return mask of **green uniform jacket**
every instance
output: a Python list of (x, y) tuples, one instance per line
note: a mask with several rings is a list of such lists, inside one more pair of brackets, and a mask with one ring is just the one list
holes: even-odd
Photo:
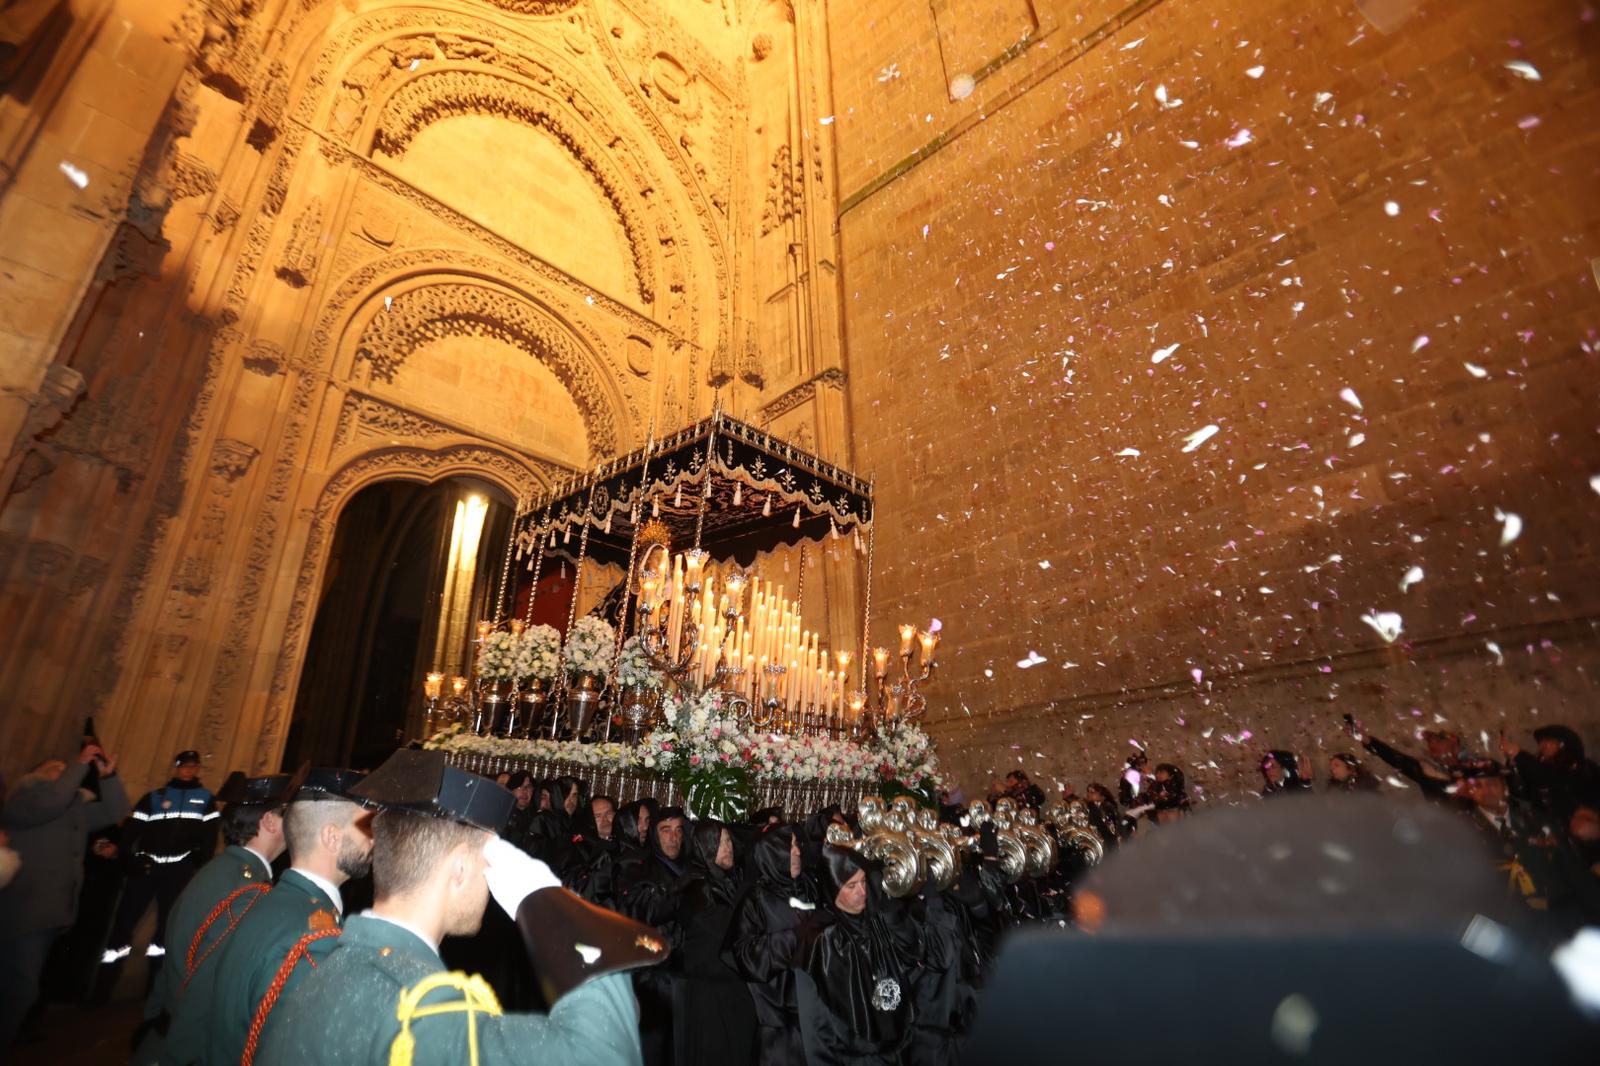
[[(335, 949), (277, 1005), (263, 1032), (254, 1066), (388, 1066), (401, 1025), (399, 1014), (403, 995), (428, 978), (447, 972), (435, 950), (408, 930), (365, 913), (349, 919)], [(427, 1013), (444, 1005), (465, 1004), (466, 996), (458, 988), (438, 987), (419, 999), (420, 1014), (410, 1021), (411, 1054), (398, 1060), (399, 1066), (499, 1066), (503, 1064), (558, 1064), (562, 1066), (638, 1066), (641, 1062), (637, 1007), (627, 974), (599, 977), (563, 996), (549, 1014), (494, 1014), (456, 1009)], [(470, 1052), (469, 1026), (476, 1032), (476, 1064)]]
[[(172, 1066), (239, 1066), (254, 1013), (288, 955), (305, 935), (337, 927), (340, 903), (292, 867), (281, 875), (276, 885), (248, 912), (228, 938), (197, 971), (173, 1018), (161, 1061)], [(315, 959), (330, 953), (338, 938), (330, 937), (310, 943), (307, 949)], [(301, 958), (294, 967), (284, 987), (285, 993), (313, 967)]]
[[(201, 925), (221, 901), (243, 886), (255, 883), (271, 883), (271, 870), (262, 857), (242, 846), (231, 845), (201, 868), (193, 877), (175, 902), (168, 916), (166, 942), (171, 948), (145, 1003), (144, 1018), (152, 1021), (165, 1017), (170, 1021), (185, 990), (186, 957)], [(196, 960), (206, 954), (228, 926), (227, 917), (212, 922), (195, 953)], [(154, 1062), (159, 1054), (160, 1035), (152, 1032), (136, 1055), (136, 1062)], [(235, 913), (250, 901), (241, 899)]]

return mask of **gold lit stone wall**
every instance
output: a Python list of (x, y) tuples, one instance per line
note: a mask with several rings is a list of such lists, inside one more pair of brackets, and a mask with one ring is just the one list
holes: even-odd
[[(1600, 742), (1597, 383), (1599, 212), (1595, 204), (1600, 27), (1584, 3), (1410, 2), (936, 0), (932, 3), (830, 4), (851, 405), (859, 468), (876, 474), (881, 512), (874, 599), (945, 622), (944, 668), (931, 719), (943, 754), (971, 792), (1018, 764), (1049, 782), (1111, 781), (1135, 740), (1215, 796), (1259, 787), (1255, 759), (1269, 746), (1325, 755), (1352, 746), (1338, 731), (1342, 712), (1408, 744), (1416, 728), (1447, 722), (1472, 749), (1495, 751), (1494, 730), (1565, 720)], [(1393, 613), (1404, 628), (1391, 644), (1369, 622)]]
[[(362, 0), (67, 0), (68, 37), (41, 36), (21, 52), (0, 104), (7, 281), (0, 402), (0, 625), (8, 636), (0, 672), (12, 697), (0, 728), (5, 773), (69, 742), (87, 712), (139, 783), (164, 777), (172, 751), (201, 748), (212, 780), (233, 768), (272, 769), (278, 761), (339, 509), (360, 487), (389, 478), (480, 477), (518, 498), (708, 412), (714, 402), (842, 461), (848, 459), (839, 335), (831, 150), (813, 133), (828, 87), (820, 8), (701, 0)], [(841, 619), (854, 618), (854, 579), (847, 574), (836, 591)]]

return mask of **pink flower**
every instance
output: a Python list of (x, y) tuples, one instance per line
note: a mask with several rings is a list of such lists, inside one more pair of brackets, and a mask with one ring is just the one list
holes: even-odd
[(700, 755), (696, 754), (690, 756), (690, 765), (697, 767), (701, 764), (702, 759)]

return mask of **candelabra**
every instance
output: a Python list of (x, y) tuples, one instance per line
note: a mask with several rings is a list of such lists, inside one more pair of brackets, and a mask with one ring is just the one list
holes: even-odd
[[(885, 728), (899, 722), (916, 722), (925, 714), (927, 699), (919, 688), (931, 680), (937, 667), (936, 654), (940, 639), (940, 626), (936, 619), (925, 632), (908, 623), (899, 625), (900, 646), (899, 655), (900, 677), (890, 681), (890, 652), (884, 647), (873, 648), (875, 685), (870, 693), (859, 692), (852, 695), (851, 704), (860, 717), (865, 717), (874, 724), (868, 726), (868, 733), (876, 731), (875, 724), (880, 721)], [(916, 673), (912, 668), (913, 657), (918, 657)]]
[(474, 713), (475, 708), (468, 694), (468, 679), (459, 675), (451, 679), (452, 694), (447, 698), (443, 697), (444, 674), (440, 672), (430, 672), (425, 676), (424, 689), (426, 703), (424, 735), (428, 737), (448, 723), (467, 721)]

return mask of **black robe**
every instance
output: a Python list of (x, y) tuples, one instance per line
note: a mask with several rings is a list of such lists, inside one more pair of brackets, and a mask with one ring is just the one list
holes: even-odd
[(816, 900), (806, 881), (790, 878), (789, 855), (794, 828), (780, 825), (767, 830), (753, 845), (747, 868), (752, 876), (733, 908), (732, 922), (724, 951), (725, 961), (745, 982), (753, 1003), (758, 1030), (760, 1066), (803, 1066), (806, 1060), (800, 1036), (794, 970), (803, 927), (816, 921)]
[(738, 866), (730, 873), (714, 864), (722, 824), (709, 821), (695, 827), (690, 862), (693, 878), (682, 892), (678, 918), (680, 929), (680, 975), (672, 984), (674, 1060), (678, 1064), (754, 1062), (757, 1052), (757, 1027), (753, 1001), (741, 975), (732, 968), (723, 955), (739, 896)]

